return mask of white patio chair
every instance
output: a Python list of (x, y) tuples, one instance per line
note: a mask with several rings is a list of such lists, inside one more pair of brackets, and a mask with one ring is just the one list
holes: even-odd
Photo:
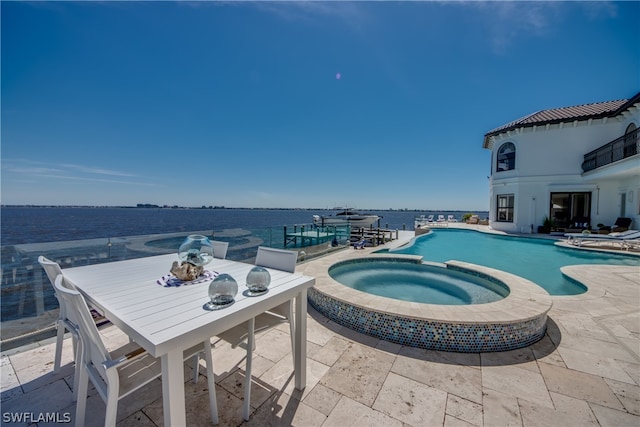
[[(75, 354), (77, 336), (74, 336), (72, 331), (67, 328), (66, 307), (60, 301), (55, 290), (54, 282), (56, 277), (63, 272), (59, 264), (50, 260), (43, 256), (38, 256), (38, 262), (43, 268), (54, 290), (54, 294), (58, 300), (60, 309), (57, 324), (57, 330), (56, 347), (54, 361), (54, 372), (56, 372), (60, 369), (61, 359), (62, 345), (64, 337), (65, 329), (69, 330), (72, 334), (74, 353)], [(98, 325), (108, 320), (105, 317), (95, 309), (91, 307), (91, 313), (95, 323)]]
[(74, 401), (77, 397), (77, 393), (80, 363), (79, 362), (79, 350), (78, 341), (79, 337), (76, 326), (68, 320), (65, 300), (61, 299), (55, 289), (55, 278), (63, 273), (59, 265), (43, 256), (38, 256), (38, 262), (43, 268), (54, 290), (54, 294), (58, 300), (59, 306), (59, 312), (58, 319), (56, 323), (57, 333), (54, 360), (54, 372), (58, 372), (61, 365), (61, 358), (65, 331), (69, 331), (72, 337), (74, 361), (75, 361), (74, 384), (73, 389)]
[(437, 222), (445, 222), (445, 218), (444, 215), (440, 215), (442, 214), (438, 215), (437, 220)]
[[(153, 357), (136, 344), (131, 342), (122, 347), (110, 352), (106, 350), (87, 305), (82, 295), (65, 282), (64, 277), (61, 273), (53, 282), (59, 299), (64, 302), (71, 327), (75, 328), (79, 337), (79, 356), (77, 362), (80, 366), (77, 396), (76, 417), (76, 426), (84, 426), (88, 384), (90, 379), (106, 405), (104, 426), (115, 426), (117, 419), (117, 408), (119, 400), (161, 376), (161, 360)], [(203, 343), (184, 351), (185, 360), (203, 352), (207, 365), (207, 371), (211, 416), (214, 424), (218, 423), (212, 356), (210, 343), (208, 339)]]
[[(252, 353), (255, 347), (255, 333), (263, 332), (286, 322), (290, 324), (290, 333), (292, 352), (294, 345), (293, 301), (288, 301), (261, 314), (247, 322), (241, 324), (217, 336), (230, 343), (235, 347), (245, 342), (247, 351), (243, 414), (245, 420), (249, 420), (252, 359)], [(298, 253), (294, 251), (262, 247), (258, 248), (255, 265), (293, 273), (295, 269)]]
[[(260, 246), (256, 255), (255, 265), (293, 273), (294, 272), (298, 254), (294, 251), (278, 249)], [(294, 326), (292, 321), (293, 317), (293, 304), (290, 300), (284, 303), (270, 309), (266, 312), (259, 315), (255, 318), (255, 323), (254, 332), (262, 332), (285, 323), (289, 323), (292, 345), (293, 349), (293, 342)], [(218, 337), (229, 342), (235, 347), (245, 342), (249, 336), (248, 321), (218, 335)]]
[(223, 259), (225, 260), (228, 249), (229, 243), (227, 242), (212, 240), (211, 242), (213, 246), (214, 256), (214, 258)]
[(454, 215), (449, 214), (447, 218), (447, 222), (458, 222)]
[[(254, 265), (294, 273), (298, 255), (297, 251), (278, 249), (259, 246)], [(293, 348), (294, 329), (293, 318), (293, 302), (289, 301), (271, 309), (267, 312), (256, 317), (256, 327), (255, 331), (258, 332), (277, 326), (280, 324), (288, 322), (290, 326), (291, 343)]]

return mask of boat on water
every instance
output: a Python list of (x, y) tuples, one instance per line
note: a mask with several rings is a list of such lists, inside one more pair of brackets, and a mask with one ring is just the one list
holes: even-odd
[(369, 227), (375, 224), (382, 217), (378, 215), (368, 214), (363, 214), (355, 211), (350, 208), (340, 208), (334, 215), (313, 215), (313, 221), (315, 226), (344, 226), (349, 225), (353, 227)]

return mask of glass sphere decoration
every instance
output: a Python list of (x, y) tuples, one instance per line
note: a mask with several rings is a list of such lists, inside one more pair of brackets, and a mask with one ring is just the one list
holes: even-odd
[(189, 235), (179, 247), (178, 254), (180, 261), (187, 262), (197, 266), (202, 266), (209, 263), (213, 258), (213, 245), (207, 236), (199, 235)]
[(251, 268), (248, 274), (246, 279), (247, 291), (247, 295), (250, 296), (260, 295), (266, 293), (268, 290), (271, 278), (270, 279), (270, 274), (265, 268), (258, 266)]
[(234, 299), (238, 291), (238, 285), (235, 279), (231, 276), (227, 274), (219, 274), (210, 284), (208, 290), (210, 301), (205, 304), (204, 308), (208, 310), (216, 310), (224, 308), (234, 303)]

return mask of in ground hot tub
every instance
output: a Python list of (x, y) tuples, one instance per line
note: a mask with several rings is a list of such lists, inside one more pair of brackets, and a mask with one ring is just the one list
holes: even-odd
[[(399, 344), (429, 349), (462, 352), (482, 352), (503, 351), (527, 346), (542, 338), (546, 330), (547, 314), (552, 304), (551, 298), (545, 290), (530, 281), (506, 272), (472, 264), (454, 261), (443, 264), (423, 264), (420, 256), (394, 256), (384, 255), (343, 261), (327, 267), (326, 271), (316, 272), (316, 285), (308, 291), (309, 302), (318, 311), (335, 322), (365, 334)], [(355, 283), (363, 276), (362, 282), (373, 282), (377, 280), (375, 272), (380, 266), (381, 272), (393, 262), (393, 267), (384, 274), (384, 280), (396, 295), (401, 292), (392, 289), (409, 272), (410, 276), (423, 271), (447, 279), (434, 288), (446, 288), (448, 279), (465, 282), (471, 289), (488, 288), (499, 295), (494, 301), (468, 302), (461, 304), (447, 304), (400, 299), (377, 295), (347, 286), (334, 279), (342, 280), (357, 271)], [(461, 290), (443, 292), (460, 296)], [(360, 270), (369, 270), (373, 272), (369, 278)]]
[(458, 270), (440, 265), (412, 262), (408, 262), (404, 259), (379, 259), (365, 258), (363, 259), (339, 262), (330, 267), (329, 274), (336, 281), (353, 289), (380, 296), (413, 302), (446, 305), (463, 305), (488, 303), (498, 301), (506, 297), (509, 293), (509, 288), (502, 283), (491, 278)]

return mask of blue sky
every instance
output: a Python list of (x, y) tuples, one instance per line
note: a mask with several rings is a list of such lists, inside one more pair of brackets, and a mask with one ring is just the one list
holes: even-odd
[(2, 2), (1, 182), (2, 204), (125, 205), (144, 203), (195, 206), (326, 208), (346, 204), (360, 208), (488, 210), (489, 151), (482, 149), (483, 135), (493, 128), (542, 109), (629, 98), (640, 89), (640, 2), (233, 2)]

